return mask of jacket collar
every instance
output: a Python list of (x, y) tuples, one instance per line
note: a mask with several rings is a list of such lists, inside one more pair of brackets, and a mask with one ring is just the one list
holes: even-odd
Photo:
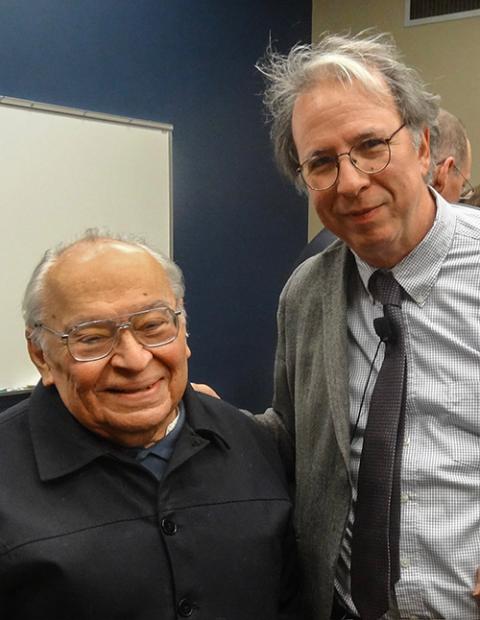
[(208, 402), (218, 404), (222, 401), (196, 392), (188, 383), (182, 400), (185, 406), (187, 416), (187, 420), (191, 428), (199, 435), (207, 439), (214, 441), (218, 446), (228, 450), (232, 441), (234, 441), (229, 416), (220, 413), (219, 415), (213, 416), (211, 411), (206, 406)]
[[(65, 407), (55, 387), (45, 388), (40, 382), (34, 390), (30, 398), (29, 409), (29, 424), (36, 462), (41, 480), (48, 481), (71, 473), (80, 469), (94, 460), (109, 455), (124, 457), (122, 449), (82, 426)], [(194, 390), (188, 385), (183, 398), (186, 413), (188, 432), (199, 435), (203, 438), (214, 442), (219, 447), (229, 449), (227, 420), (223, 423), (221, 417), (213, 419)]]
[(111, 443), (82, 426), (70, 413), (64, 405), (55, 387), (44, 387), (40, 382), (35, 388), (30, 398), (29, 409), (29, 422), (34, 452), (40, 477), (44, 481), (56, 478), (70, 473), (81, 468), (90, 462), (113, 451), (114, 447)]

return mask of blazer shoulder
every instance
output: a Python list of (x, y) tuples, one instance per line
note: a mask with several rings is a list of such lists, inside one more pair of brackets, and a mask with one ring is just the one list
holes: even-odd
[(317, 305), (322, 297), (334, 294), (345, 289), (346, 272), (350, 267), (352, 256), (347, 246), (342, 241), (338, 240), (321, 253), (308, 259), (297, 268), (286, 283), (280, 296), (280, 310), (285, 307), (291, 310), (300, 310), (311, 303)]

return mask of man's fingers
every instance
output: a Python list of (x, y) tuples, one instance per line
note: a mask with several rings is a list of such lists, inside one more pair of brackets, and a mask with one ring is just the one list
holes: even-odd
[(477, 599), (477, 603), (478, 601), (480, 604), (480, 567), (478, 567), (476, 571), (475, 580), (475, 585), (472, 592), (473, 597)]
[(220, 396), (208, 385), (204, 384), (200, 384), (191, 382), (191, 386), (192, 386), (194, 390), (208, 395), (216, 398), (220, 398)]

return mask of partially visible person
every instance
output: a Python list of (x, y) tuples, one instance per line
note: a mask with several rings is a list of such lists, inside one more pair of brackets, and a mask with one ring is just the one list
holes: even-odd
[(480, 207), (480, 185), (478, 185), (473, 187), (471, 194), (468, 195), (468, 197), (460, 199), (460, 203), (472, 206)]
[(91, 232), (79, 241), (47, 252), (33, 273), (24, 297), (24, 313), (29, 353), (42, 378), (29, 399), (0, 414), (0, 618), (9, 620), (120, 620), (162, 620), (178, 618), (248, 620), (304, 620), (297, 607), (294, 538), (291, 520), (292, 507), (274, 440), (250, 418), (225, 402), (195, 393), (187, 382), (190, 351), (187, 343), (183, 277), (178, 266), (141, 243)]
[(448, 202), (457, 203), (462, 199), (468, 199), (473, 194), (473, 188), (470, 181), (472, 162), (471, 145), (464, 126), (458, 118), (446, 110), (441, 108), (437, 117), (438, 129), (438, 136), (432, 145), (433, 169), (433, 176), (432, 185)]
[(327, 228), (322, 228), (310, 241), (304, 248), (295, 262), (294, 269), (308, 258), (321, 252), (338, 238)]

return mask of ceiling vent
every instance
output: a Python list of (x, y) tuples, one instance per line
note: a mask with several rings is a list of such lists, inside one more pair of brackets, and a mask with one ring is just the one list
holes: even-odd
[(405, 0), (405, 26), (411, 26), (463, 18), (480, 16), (480, 0)]

